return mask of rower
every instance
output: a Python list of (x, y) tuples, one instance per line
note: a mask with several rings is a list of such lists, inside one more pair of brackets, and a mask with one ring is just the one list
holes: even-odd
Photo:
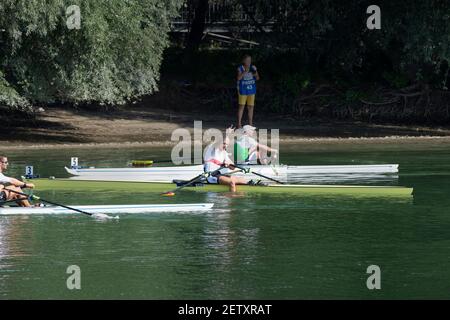
[(30, 183), (25, 183), (17, 179), (5, 176), (3, 172), (7, 170), (8, 166), (8, 161), (7, 157), (0, 156), (0, 202), (15, 201), (19, 206), (26, 207), (31, 207), (31, 205), (27, 198), (15, 192), (23, 193), (22, 188), (35, 188), (34, 184)]
[(259, 150), (264, 150), (267, 152), (271, 152), (274, 157), (279, 151), (266, 145), (257, 142), (254, 138), (256, 132), (256, 128), (249, 125), (245, 125), (242, 129), (238, 129), (238, 133), (234, 147), (234, 154), (235, 160), (237, 164), (268, 164), (268, 159), (262, 158), (261, 154)]
[(229, 174), (230, 170), (227, 168), (233, 168), (233, 161), (229, 157), (227, 150), (230, 141), (227, 136), (223, 142), (213, 143), (207, 147), (204, 156), (204, 172), (213, 172), (215, 173), (207, 178), (207, 182), (213, 184), (217, 184), (228, 185), (231, 192), (236, 192), (236, 185), (243, 185), (248, 183), (244, 178), (240, 177), (233, 176)]

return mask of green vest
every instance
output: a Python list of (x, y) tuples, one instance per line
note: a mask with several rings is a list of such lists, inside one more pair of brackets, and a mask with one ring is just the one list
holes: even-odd
[(249, 156), (249, 151), (247, 148), (243, 148), (239, 143), (235, 142), (234, 145), (234, 161), (237, 163), (241, 162), (245, 162)]

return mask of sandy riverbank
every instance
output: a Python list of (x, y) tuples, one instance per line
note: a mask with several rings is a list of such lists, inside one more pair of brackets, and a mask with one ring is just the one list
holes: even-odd
[[(280, 144), (285, 145), (295, 145), (300, 148), (304, 146), (332, 146), (338, 144), (342, 146), (347, 145), (361, 145), (382, 146), (399, 144), (406, 145), (422, 145), (429, 143), (435, 146), (440, 145), (450, 145), (450, 136), (441, 137), (437, 136), (420, 136), (416, 137), (394, 136), (390, 137), (362, 138), (289, 138), (280, 140)], [(71, 149), (75, 148), (90, 149), (131, 148), (162, 147), (167, 147), (174, 146), (177, 142), (165, 141), (153, 141), (151, 142), (121, 142), (99, 143), (80, 143), (44, 144), (40, 143), (32, 144), (25, 143), (21, 144), (10, 144), (2, 145), (1, 150), (20, 150), (25, 148), (30, 150), (43, 149)]]
[[(216, 128), (222, 130), (234, 122), (234, 114), (231, 109), (228, 114), (183, 113), (179, 112), (135, 107), (122, 110), (96, 112), (83, 110), (76, 110), (57, 108), (50, 108), (40, 115), (38, 119), (32, 123), (21, 121), (4, 126), (0, 130), (3, 137), (2, 149), (31, 148), (70, 148), (75, 147), (98, 148), (152, 146), (168, 146), (176, 144), (171, 139), (172, 131), (179, 128), (185, 128), (192, 132), (194, 120), (203, 120), (203, 129)], [(450, 143), (450, 128), (439, 128), (373, 124), (319, 120), (295, 120), (283, 117), (257, 115), (255, 121), (258, 128), (280, 129), (280, 143), (312, 144), (359, 143), (381, 144), (394, 142), (413, 143), (432, 140), (438, 143)]]

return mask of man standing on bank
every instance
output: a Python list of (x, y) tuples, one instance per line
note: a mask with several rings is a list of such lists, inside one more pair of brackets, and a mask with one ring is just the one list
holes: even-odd
[(255, 102), (256, 88), (256, 81), (260, 79), (256, 66), (251, 64), (251, 55), (244, 55), (242, 62), (243, 64), (238, 67), (237, 74), (237, 79), (238, 101), (238, 123), (237, 128), (242, 128), (242, 118), (245, 106), (247, 105), (249, 126), (253, 126), (253, 114)]

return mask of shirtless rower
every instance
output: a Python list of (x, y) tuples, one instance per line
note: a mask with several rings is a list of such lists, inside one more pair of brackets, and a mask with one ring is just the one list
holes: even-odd
[(21, 195), (12, 191), (23, 193), (22, 188), (35, 188), (34, 184), (30, 183), (25, 183), (17, 179), (5, 176), (2, 172), (6, 171), (9, 163), (7, 157), (0, 156), (0, 202), (11, 201), (16, 201), (19, 206), (26, 207), (30, 207), (31, 205), (27, 198)]
[(233, 169), (233, 161), (230, 159), (227, 151), (230, 141), (228, 137), (226, 137), (223, 142), (217, 142), (212, 144), (207, 147), (204, 156), (204, 172), (218, 172), (211, 176), (207, 177), (207, 182), (213, 184), (217, 184), (228, 185), (231, 192), (236, 192), (236, 185), (241, 185), (248, 184), (246, 179), (228, 174), (226, 174), (230, 172), (229, 168)]

